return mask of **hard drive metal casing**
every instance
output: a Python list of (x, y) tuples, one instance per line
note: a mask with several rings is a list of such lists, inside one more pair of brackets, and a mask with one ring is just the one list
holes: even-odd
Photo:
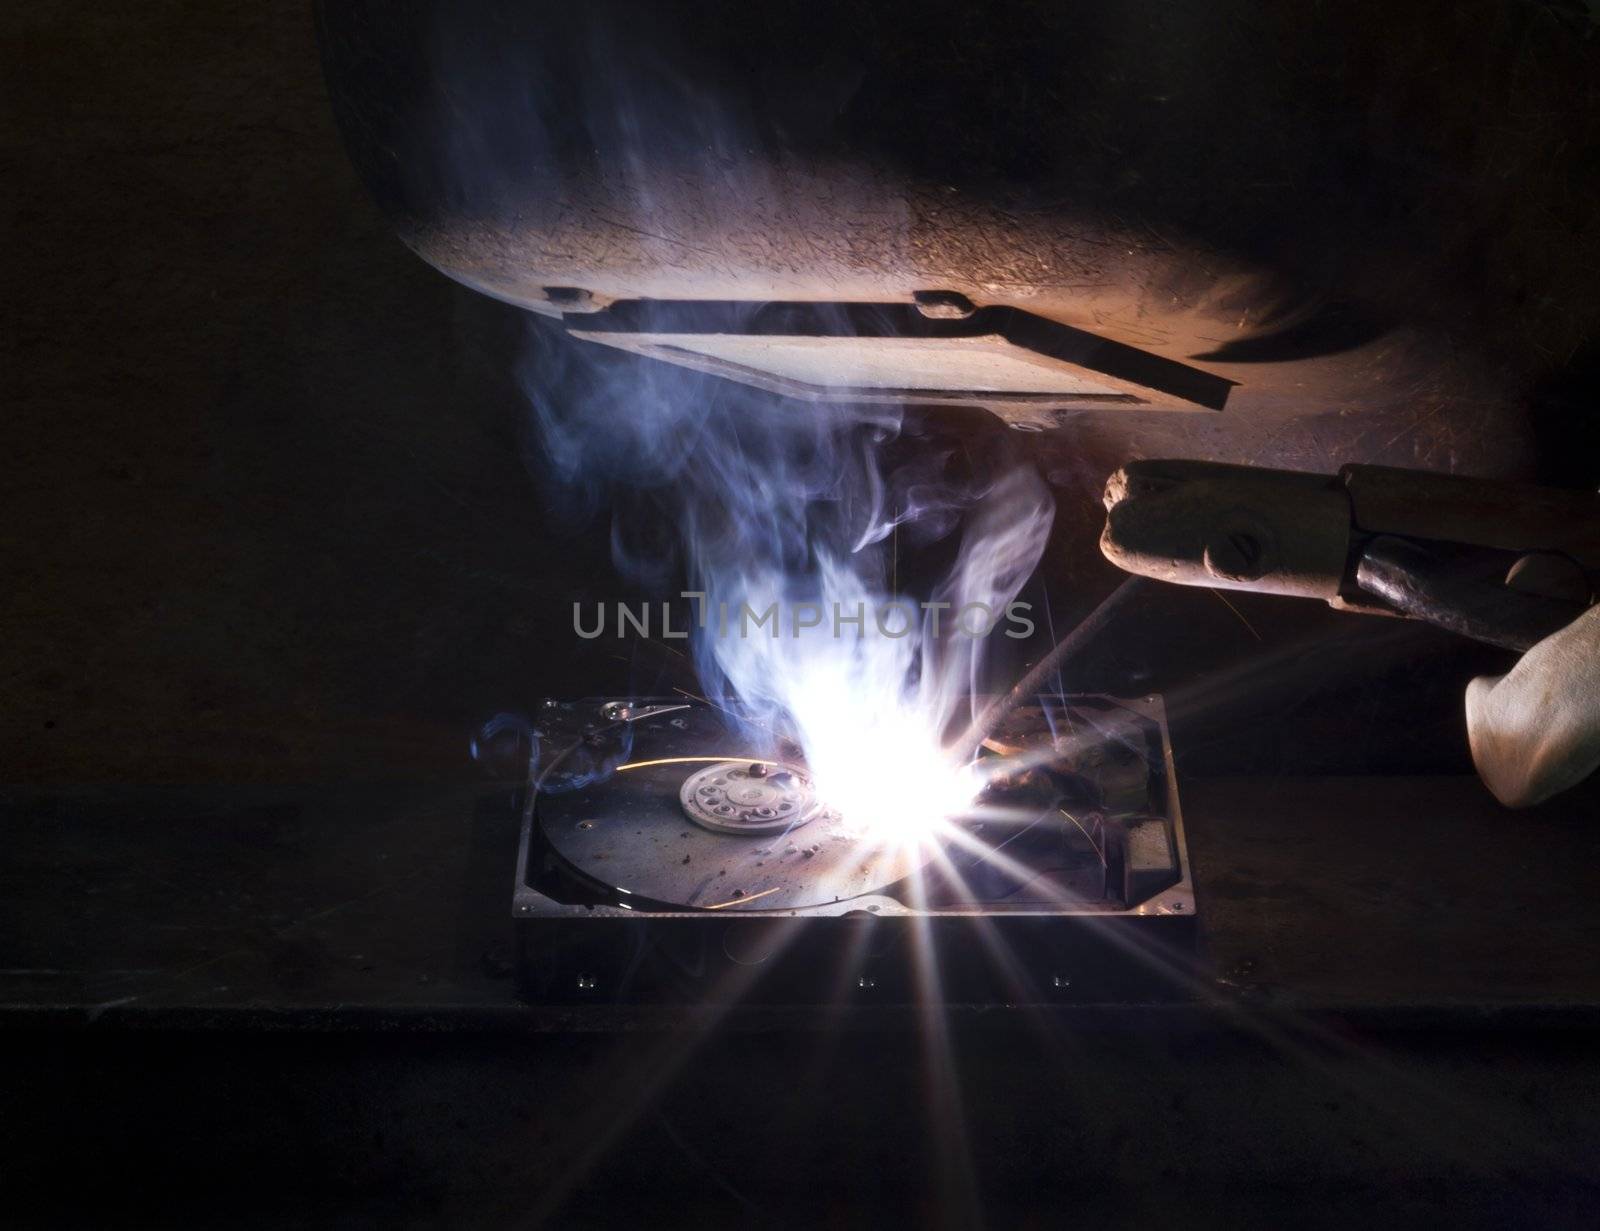
[[(914, 903), (893, 886), (822, 904), (774, 909), (723, 901), (714, 909), (662, 909), (604, 882), (604, 868), (575, 869), (552, 847), (541, 822), (560, 799), (537, 786), (557, 751), (533, 757), (524, 797), (513, 901), (519, 985), (524, 998), (545, 1002), (946, 1003), (1132, 1003), (1187, 999), (1199, 926), (1164, 706), (1156, 695), (1135, 699), (1079, 696), (1042, 698), (1014, 721), (1012, 739), (1046, 738), (1064, 722), (1113, 732), (1070, 765), (1070, 775), (1105, 795), (1102, 862), (1108, 891), (1102, 899), (973, 898)], [(612, 757), (667, 756), (688, 747), (705, 752), (688, 727), (719, 717), (711, 707), (672, 700), (597, 699), (548, 705), (541, 724), (545, 749), (569, 739), (605, 751), (612, 740)], [(1145, 806), (1132, 815), (1117, 812), (1137, 780), (1142, 767)], [(619, 841), (643, 841), (622, 817)], [(667, 803), (654, 797), (640, 803), (653, 815)], [(713, 750), (720, 754), (738, 738), (730, 733)]]

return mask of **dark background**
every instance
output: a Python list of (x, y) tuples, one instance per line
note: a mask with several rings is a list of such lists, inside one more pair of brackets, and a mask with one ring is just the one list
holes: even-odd
[(486, 309), (409, 256), (366, 202), (338, 147), (322, 87), (308, 5), (154, 4), (121, 14), (93, 5), (47, 5), (7, 15), (6, 465), (3, 760), (11, 777), (51, 780), (179, 780), (433, 772), (462, 763), (471, 724), (497, 692), (517, 693), (567, 616), (562, 601), (588, 569), (593, 546), (541, 539), (534, 493), (516, 453), (513, 408), (470, 350)]
[[(526, 333), (518, 314), (455, 286), (403, 249), (346, 164), (323, 89), (309, 3), (145, 3), (122, 10), (86, 3), (11, 5), (0, 20), (1, 313), (0, 782), (29, 784), (421, 781), (474, 775), (467, 742), (484, 717), (552, 695), (620, 693), (668, 682), (656, 657), (574, 645), (569, 603), (626, 592), (610, 567), (604, 518), (578, 530), (552, 521), (523, 460), (522, 405), (508, 373)], [(979, 1202), (1003, 1225), (1386, 1222), (1593, 1225), (1594, 1034), (1351, 1023), (1284, 1038), (1271, 1018), (1250, 1037), (977, 1020), (953, 1032), (958, 1092), (940, 1091), (913, 1031), (712, 1033), (698, 1050), (674, 1032), (589, 1033), (511, 1006), (515, 1026), (451, 1032), (449, 1014), (425, 1009), (403, 1021), (252, 1003), (249, 1030), (199, 1011), (188, 1027), (139, 1030), (138, 1008), (111, 994), (83, 1009), (64, 1030), (36, 1003), (6, 1022), (0, 1084), (8, 1211), (23, 1221), (288, 1225), (519, 1223), (555, 1210), (562, 1225), (959, 1221)], [(452, 962), (479, 972), (492, 950), (451, 953), (457, 916), (499, 928), (504, 902), (455, 894), (467, 806), (401, 830), (405, 784), (376, 801), (359, 787), (302, 814), (296, 801), (64, 795), (6, 830), (0, 861), (31, 881), (59, 857), (77, 878), (49, 911), (0, 913), (20, 952), (133, 954), (129, 965), (218, 949), (271, 991), (372, 984), (424, 1004)], [(1492, 268), (1472, 274), (1523, 296), (1514, 348), (1547, 351), (1529, 404), (1547, 478), (1593, 483), (1593, 167), (1571, 118), (1595, 113), (1591, 23), (1576, 5), (1424, 5), (1383, 55), (1391, 80), (1419, 83), (1412, 119), (1456, 177)], [(1508, 659), (1415, 627), (1342, 617), (1308, 604), (1172, 590), (1096, 649), (1069, 683), (1167, 693), (1184, 775), (1465, 771), (1460, 687)], [(1312, 961), (1342, 972), (1404, 939), (1358, 928), (1403, 897), (1450, 942), (1452, 903), (1419, 847), (1393, 862), (1375, 820), (1364, 862), (1312, 905), (1333, 918)], [(1462, 945), (1540, 986), (1550, 928), (1580, 964), (1593, 864), (1573, 859), (1530, 919), (1541, 849), (1516, 847), (1514, 890), (1486, 866), (1480, 915), (1525, 925)], [(1231, 874), (1282, 914), (1305, 887), (1273, 882), (1271, 858), (1304, 838), (1259, 822)], [(1062, 624), (1114, 583), (1109, 571), (1058, 543), (1047, 568)], [(412, 913), (408, 889), (369, 900), (392, 850), (409, 875), (444, 869), (445, 891)], [(1473, 885), (1501, 818), (1478, 800), (1474, 845), (1443, 882)], [(977, 1178), (959, 1174), (944, 1112), (964, 1101)], [(227, 968), (184, 956), (180, 976), (232, 1003)], [(1550, 849), (1575, 849), (1573, 817), (1544, 817)], [(1253, 960), (1291, 964), (1263, 925)], [(1418, 815), (1443, 793), (1423, 781), (1403, 797)], [(252, 915), (250, 892), (285, 908), (287, 923)], [(1062, 509), (1080, 547), (1093, 506)], [(307, 939), (329, 900), (356, 907)], [(165, 824), (177, 834), (153, 857), (144, 829)], [(320, 846), (305, 830), (350, 819)], [(1406, 949), (1425, 974), (1429, 939)], [(1363, 811), (1355, 789), (1329, 810)]]

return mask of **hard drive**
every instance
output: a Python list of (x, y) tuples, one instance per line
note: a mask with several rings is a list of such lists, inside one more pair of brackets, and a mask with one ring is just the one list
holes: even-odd
[[(1196, 908), (1164, 714), (1160, 698), (1048, 697), (1015, 710), (985, 742), (976, 765), (986, 784), (972, 802), (924, 833), (887, 840), (831, 809), (818, 795), (799, 749), (780, 739), (750, 737), (751, 726), (724, 708), (692, 700), (602, 700), (546, 704), (534, 733), (513, 904), (523, 995), (543, 1001), (951, 1002), (994, 1003), (1147, 1001), (1187, 996), (1196, 928)], [(871, 766), (886, 799), (894, 796), (897, 766)]]

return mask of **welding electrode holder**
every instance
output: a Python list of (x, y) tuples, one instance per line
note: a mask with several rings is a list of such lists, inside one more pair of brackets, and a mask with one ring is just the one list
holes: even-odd
[(1180, 584), (1319, 598), (1338, 609), (1416, 618), (1487, 643), (1522, 652), (1572, 621), (1593, 602), (1600, 571), (1600, 495), (1380, 466), (1347, 465), (1336, 476), (1187, 460), (1131, 462), (1111, 477), (1106, 490), (1107, 522), (1100, 544), (1107, 559), (1131, 573)]

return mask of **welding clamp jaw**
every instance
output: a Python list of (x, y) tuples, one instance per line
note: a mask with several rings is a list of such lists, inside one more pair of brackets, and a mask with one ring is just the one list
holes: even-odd
[(1185, 460), (1131, 462), (1111, 476), (1104, 496), (1109, 515), (1100, 545), (1108, 560), (1131, 573), (1180, 584), (1319, 598), (1339, 609), (1423, 620), (1487, 643), (1523, 651), (1570, 622), (1593, 602), (1600, 577), (1600, 495), (1451, 475), (1353, 464), (1331, 475)]

